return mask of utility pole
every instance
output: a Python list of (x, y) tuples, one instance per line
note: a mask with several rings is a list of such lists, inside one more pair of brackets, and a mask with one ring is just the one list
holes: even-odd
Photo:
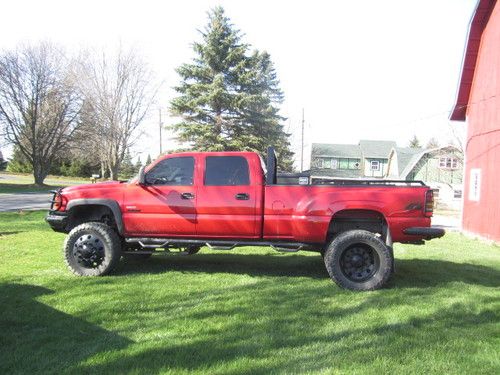
[(304, 125), (305, 121), (304, 116), (304, 107), (302, 110), (302, 115), (301, 134), (301, 167), (300, 169), (302, 173), (304, 169), (303, 170), (304, 152)]
[(162, 119), (162, 115), (161, 108), (159, 108), (159, 138), (160, 146), (160, 156), (162, 153), (162, 124), (163, 126)]

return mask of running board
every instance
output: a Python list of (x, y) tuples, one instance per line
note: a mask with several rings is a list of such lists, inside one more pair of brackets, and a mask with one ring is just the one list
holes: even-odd
[(124, 240), (128, 243), (135, 243), (146, 249), (150, 249), (174, 247), (183, 247), (191, 245), (207, 246), (210, 250), (231, 250), (237, 247), (250, 246), (271, 246), (274, 250), (282, 252), (297, 252), (300, 250), (313, 250), (321, 247), (321, 245), (316, 244), (291, 242), (271, 241), (223, 240), (201, 239), (190, 239), (172, 238), (168, 239), (164, 238), (127, 238)]

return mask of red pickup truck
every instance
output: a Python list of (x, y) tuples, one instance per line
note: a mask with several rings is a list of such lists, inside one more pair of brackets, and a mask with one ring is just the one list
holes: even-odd
[(64, 256), (69, 269), (77, 275), (86, 276), (104, 275), (115, 267), (121, 256), (148, 257), (155, 251), (177, 251), (181, 254), (195, 254), (202, 247), (230, 250), (238, 246), (271, 246), (277, 250), (291, 252), (306, 250), (322, 253), (329, 276), (340, 286), (355, 290), (372, 290), (384, 286), (394, 269), (393, 242), (420, 243), (444, 235), (444, 230), (430, 227), (433, 208), (433, 192), (420, 181), (352, 180), (333, 180), (313, 185), (303, 176), (296, 185), (277, 184), (276, 157), (271, 147), (266, 164), (256, 152), (190, 152), (166, 155), (140, 171), (130, 182), (107, 182), (69, 187), (55, 191), (50, 210), (46, 219), (54, 230), (69, 233), (64, 244)]

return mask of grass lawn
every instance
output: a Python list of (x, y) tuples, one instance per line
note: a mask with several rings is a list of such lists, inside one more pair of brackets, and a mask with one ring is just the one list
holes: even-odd
[(51, 191), (56, 189), (62, 186), (47, 185), (43, 186), (38, 186), (33, 184), (29, 184), (21, 183), (20, 184), (14, 183), (4, 183), (0, 182), (0, 194), (25, 193), (43, 193)]
[(204, 249), (199, 254), (185, 257), (156, 257), (144, 262), (121, 262), (116, 274), (101, 278), (80, 278), (73, 276), (66, 270), (61, 257), (62, 234), (53, 233), (42, 220), (43, 212), (0, 214), (0, 374), (27, 373), (122, 373), (239, 374), (243, 373), (406, 374), (500, 374), (500, 249), (451, 233), (424, 246), (396, 245), (397, 272), (387, 289), (366, 293), (352, 292), (340, 289), (330, 282), (319, 255), (306, 253), (281, 254), (267, 248), (244, 248), (226, 253)]
[(66, 186), (80, 184), (90, 183), (90, 179), (72, 177), (56, 176), (48, 175), (45, 181), (46, 186), (38, 186), (34, 184), (34, 180), (32, 175), (6, 172), (1, 172), (3, 178), (0, 178), (0, 194), (4, 193), (6, 194), (10, 193), (45, 192)]

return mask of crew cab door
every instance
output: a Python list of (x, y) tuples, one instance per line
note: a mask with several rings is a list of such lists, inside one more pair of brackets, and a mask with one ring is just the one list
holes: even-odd
[(198, 187), (197, 212), (198, 225), (197, 230), (198, 236), (204, 237), (231, 238), (256, 238), (259, 234), (256, 222), (256, 201), (257, 197), (256, 184), (252, 183), (248, 160), (242, 156), (217, 156), (205, 155), (203, 159), (204, 169), (204, 176)]
[(192, 236), (196, 234), (196, 202), (197, 198), (195, 182), (195, 156), (180, 156), (167, 158), (159, 161), (145, 174), (145, 185), (129, 184), (125, 192), (122, 210), (125, 228), (127, 235), (170, 236)]

